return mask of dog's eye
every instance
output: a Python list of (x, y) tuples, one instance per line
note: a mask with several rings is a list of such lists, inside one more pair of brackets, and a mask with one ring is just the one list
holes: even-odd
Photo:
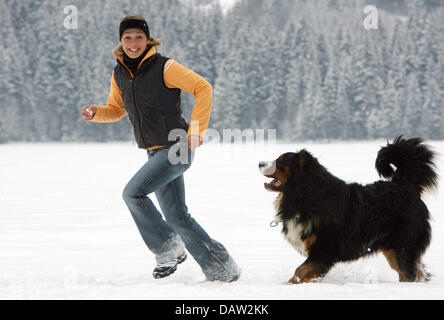
[(276, 162), (276, 167), (281, 170), (285, 170), (284, 169), (287, 165), (286, 166), (286, 161), (282, 159), (278, 159)]

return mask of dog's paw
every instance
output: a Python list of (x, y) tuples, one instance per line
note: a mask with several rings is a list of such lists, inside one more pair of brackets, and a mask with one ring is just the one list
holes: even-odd
[(295, 275), (295, 276), (292, 277), (288, 282), (288, 284), (299, 284), (304, 283), (299, 277)]

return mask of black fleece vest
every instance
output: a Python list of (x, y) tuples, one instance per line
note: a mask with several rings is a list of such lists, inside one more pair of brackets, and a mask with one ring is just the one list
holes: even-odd
[(144, 61), (132, 78), (129, 72), (119, 59), (114, 71), (114, 75), (116, 82), (122, 93), (122, 98), (127, 112), (134, 129), (135, 138), (139, 148), (147, 149), (154, 146), (163, 145), (173, 145), (176, 141), (168, 141), (168, 135), (171, 130), (178, 129), (188, 130), (188, 123), (182, 118), (181, 103), (181, 89), (171, 89), (166, 86), (163, 79), (164, 65), (169, 58), (164, 57), (157, 53)]

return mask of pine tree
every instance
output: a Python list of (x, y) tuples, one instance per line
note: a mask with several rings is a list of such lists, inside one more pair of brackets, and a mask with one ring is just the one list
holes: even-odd
[(341, 71), (338, 63), (334, 63), (334, 57), (330, 58), (331, 63), (328, 70), (323, 88), (325, 103), (324, 127), (326, 138), (337, 139), (342, 139), (346, 137), (345, 132), (347, 118), (349, 109), (346, 88), (348, 85), (346, 82), (347, 78), (343, 76), (344, 69)]
[(400, 134), (399, 123), (397, 120), (399, 113), (398, 95), (394, 83), (394, 78), (389, 75), (388, 83), (382, 92), (381, 103), (373, 107), (370, 112), (368, 119), (367, 131), (370, 138), (385, 138), (387, 139), (396, 136)]
[(422, 116), (422, 122), (421, 127), (424, 131), (424, 135), (428, 138), (435, 139), (439, 139), (442, 135), (442, 125), (444, 118), (443, 92), (440, 88), (438, 83), (439, 75), (435, 66), (436, 64), (433, 55), (429, 55), (426, 66), (427, 70), (426, 75), (427, 82), (424, 88), (424, 102)]
[(214, 99), (211, 125), (218, 129), (231, 128), (238, 128), (242, 129), (251, 127), (251, 119), (254, 115), (251, 110), (248, 98), (249, 94), (249, 83), (250, 81), (248, 71), (249, 70), (244, 58), (246, 55), (245, 51), (249, 50), (249, 40), (246, 25), (241, 23), (237, 19), (239, 28), (236, 39), (230, 39), (232, 42), (221, 41), (221, 45), (229, 43), (230, 46), (226, 49), (227, 54), (220, 68), (217, 73), (218, 75), (214, 89)]
[(366, 68), (366, 50), (364, 44), (358, 44), (352, 57), (351, 72), (350, 76), (351, 80), (349, 83), (350, 88), (348, 88), (351, 102), (350, 107), (348, 120), (348, 136), (352, 139), (365, 139), (367, 135), (366, 128), (366, 124), (368, 113), (366, 102), (366, 83), (367, 79)]
[(0, 119), (0, 128), (3, 132), (0, 136), (0, 140), (5, 141), (14, 141), (27, 140), (30, 136), (26, 129), (29, 125), (29, 118), (26, 116), (31, 106), (24, 75), (23, 63), (27, 60), (19, 40), (17, 39), (13, 24), (13, 18), (9, 7), (3, 0), (0, 4), (0, 12), (2, 16), (0, 20), (0, 35), (2, 39), (0, 43), (0, 50), (4, 53), (2, 61), (0, 65), (0, 111), (2, 115)]
[(404, 93), (406, 96), (406, 101), (404, 117), (403, 122), (403, 128), (409, 135), (414, 136), (419, 136), (423, 135), (423, 128), (421, 128), (422, 121), (423, 105), (422, 93), (419, 87), (419, 83), (414, 73), (409, 73), (407, 82), (408, 81), (406, 89)]

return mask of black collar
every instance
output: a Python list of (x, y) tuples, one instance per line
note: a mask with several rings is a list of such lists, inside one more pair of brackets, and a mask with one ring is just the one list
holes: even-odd
[(137, 58), (134, 59), (127, 56), (125, 52), (123, 54), (123, 63), (130, 69), (133, 74), (135, 74), (137, 70), (140, 63), (146, 55), (151, 48), (150, 46), (147, 46), (146, 50)]

